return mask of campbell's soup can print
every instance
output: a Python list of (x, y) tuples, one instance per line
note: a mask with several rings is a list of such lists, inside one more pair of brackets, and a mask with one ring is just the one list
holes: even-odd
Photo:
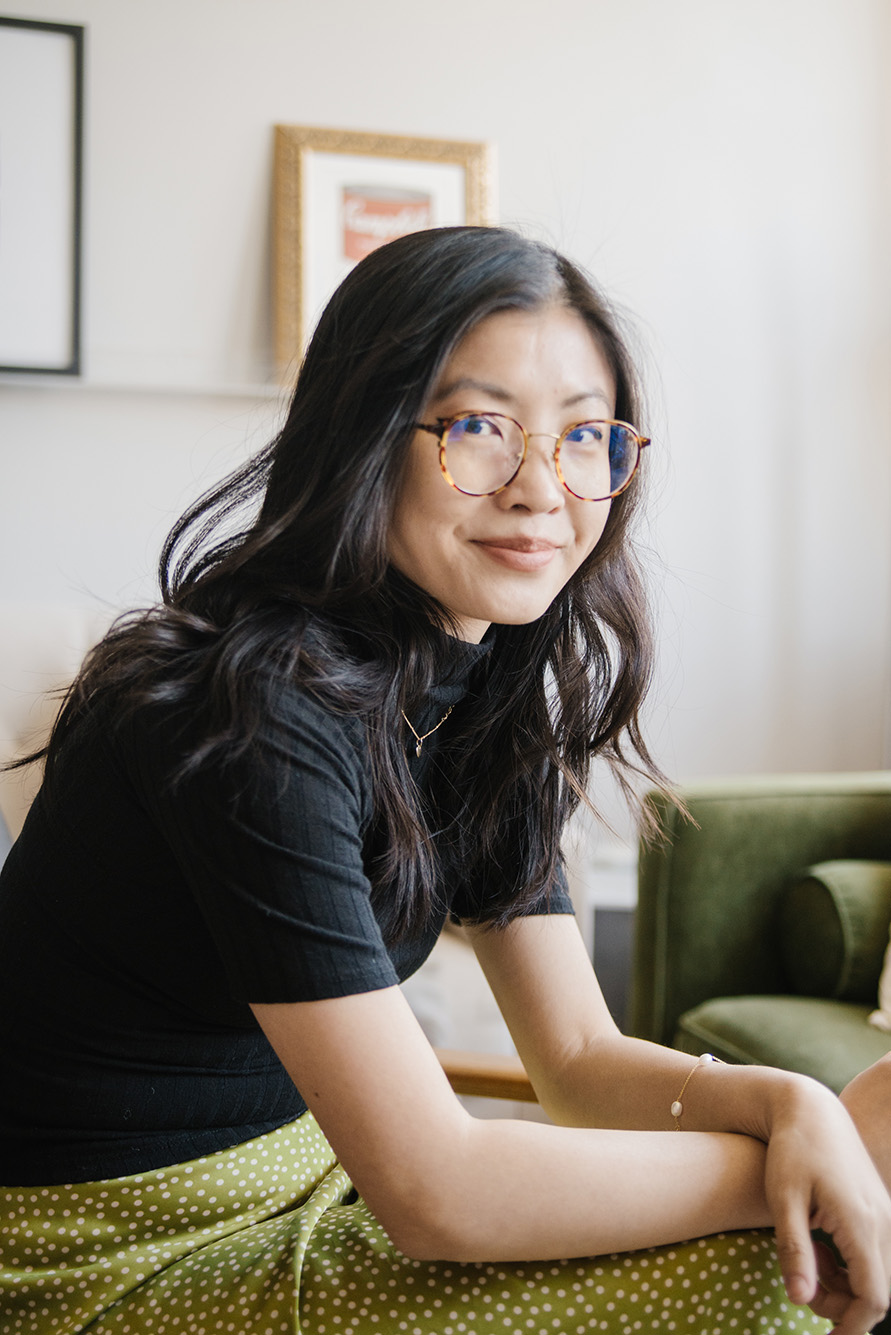
[(343, 250), (345, 259), (359, 261), (381, 245), (409, 233), (430, 228), (433, 224), (433, 208), (431, 196), (425, 192), (387, 187), (354, 185), (343, 187)]

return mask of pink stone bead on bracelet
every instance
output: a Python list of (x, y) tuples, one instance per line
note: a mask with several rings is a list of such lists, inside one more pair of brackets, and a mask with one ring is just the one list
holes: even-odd
[(697, 1070), (703, 1065), (714, 1064), (725, 1064), (711, 1053), (706, 1053), (701, 1055), (686, 1077), (677, 1099), (671, 1104), (670, 1112), (675, 1121), (675, 1130), (681, 1131), (680, 1118), (683, 1113), (683, 1105), (682, 1100), (688, 1084)]

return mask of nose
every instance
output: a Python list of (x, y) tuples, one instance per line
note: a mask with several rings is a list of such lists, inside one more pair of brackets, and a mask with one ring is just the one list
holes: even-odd
[(556, 443), (559, 437), (549, 433), (528, 433), (528, 446), (525, 459), (513, 480), (495, 499), (504, 502), (505, 508), (520, 507), (536, 513), (547, 513), (563, 507), (566, 502), (567, 494), (557, 474), (554, 456)]

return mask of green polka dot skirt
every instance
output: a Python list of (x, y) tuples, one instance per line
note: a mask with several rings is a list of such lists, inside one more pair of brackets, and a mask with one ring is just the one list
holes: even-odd
[(192, 1162), (125, 1178), (63, 1187), (0, 1188), (0, 1330), (5, 1335), (220, 1335), (506, 1335), (580, 1335), (584, 1332), (684, 1332), (688, 1335), (768, 1335), (781, 1332), (826, 1332), (828, 1323), (789, 1303), (782, 1289), (771, 1234), (762, 1231), (718, 1235), (683, 1245), (578, 1261), (513, 1264), (428, 1263), (410, 1260), (396, 1250), (354, 1191), (310, 1113), (296, 1122), (240, 1146)]

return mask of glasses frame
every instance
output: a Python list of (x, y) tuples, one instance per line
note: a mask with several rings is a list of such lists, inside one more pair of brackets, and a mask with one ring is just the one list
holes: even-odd
[[(497, 495), (514, 482), (527, 458), (531, 439), (541, 437), (555, 440), (553, 458), (558, 479), (565, 490), (576, 499), (593, 503), (614, 499), (628, 488), (639, 468), (643, 449), (651, 444), (651, 438), (643, 436), (631, 424), (619, 419), (584, 419), (568, 426), (559, 434), (538, 432), (530, 433), (517, 421), (505, 414), (495, 412), (465, 411), (443, 418), (438, 418), (434, 424), (415, 423), (415, 428), (439, 437), (439, 465), (445, 481), (460, 494), (476, 497)], [(523, 453), (511, 477), (497, 488), (486, 492), (471, 492), (459, 486), (449, 472), (446, 461), (447, 435), (456, 422), (469, 417), (479, 417), (512, 423), (522, 434), (524, 442)], [(633, 468), (623, 485), (605, 496), (592, 498), (581, 496), (568, 485), (560, 466), (560, 451), (567, 435), (584, 425), (620, 427), (631, 433), (638, 449)]]

